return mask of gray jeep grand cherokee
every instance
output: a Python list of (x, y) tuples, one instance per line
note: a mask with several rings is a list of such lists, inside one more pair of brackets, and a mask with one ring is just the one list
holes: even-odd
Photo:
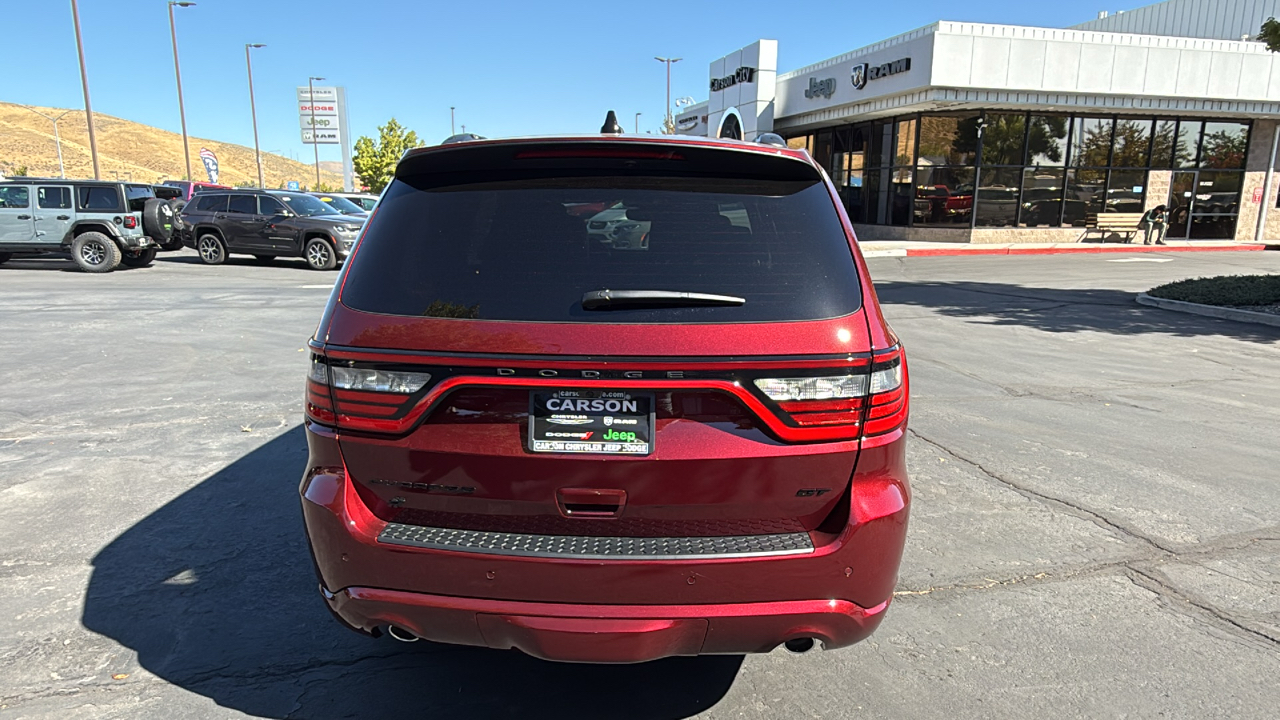
[(0, 182), (0, 265), (15, 256), (68, 253), (82, 270), (92, 273), (110, 272), (122, 263), (129, 267), (145, 267), (153, 261), (160, 245), (169, 241), (173, 232), (171, 207), (157, 198), (149, 185), (119, 182), (33, 178), (22, 177)]

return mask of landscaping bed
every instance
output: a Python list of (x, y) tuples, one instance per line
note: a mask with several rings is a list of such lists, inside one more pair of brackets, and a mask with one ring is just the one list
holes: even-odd
[(1280, 275), (1240, 275), (1190, 279), (1167, 284), (1152, 289), (1146, 293), (1152, 297), (1214, 306), (1240, 309), (1271, 314), (1280, 315)]

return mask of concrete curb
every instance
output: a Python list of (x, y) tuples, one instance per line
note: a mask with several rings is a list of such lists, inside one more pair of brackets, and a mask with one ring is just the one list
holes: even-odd
[(1140, 293), (1136, 299), (1139, 304), (1169, 310), (1234, 321), (1268, 325), (1280, 328), (1280, 315), (1256, 312), (1153, 297), (1145, 293)]
[(974, 255), (1033, 255), (1080, 254), (1174, 252), (1224, 252), (1261, 251), (1266, 249), (1265, 245), (1196, 246), (1141, 246), (1123, 245), (1105, 247), (1089, 246), (1079, 247), (1046, 247), (1042, 248), (1026, 247), (984, 248), (925, 248), (904, 250), (907, 257), (916, 257)]

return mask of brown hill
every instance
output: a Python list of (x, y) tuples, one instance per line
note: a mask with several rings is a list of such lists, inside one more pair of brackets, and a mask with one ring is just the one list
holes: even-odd
[[(95, 112), (95, 126), (102, 177), (152, 183), (184, 177), (182, 135)], [(0, 174), (8, 175), (15, 169), (25, 165), (32, 176), (58, 176), (58, 163), (52, 123), (19, 105), (0, 102)], [(212, 150), (219, 160), (220, 182), (227, 185), (258, 181), (253, 148), (193, 136), (189, 138), (193, 174), (197, 180), (206, 180), (207, 176), (198, 155), (202, 147)], [(58, 124), (67, 178), (91, 178), (93, 173), (84, 111), (74, 110), (61, 119)], [(314, 182), (314, 166), (274, 154), (262, 152), (264, 176), (267, 187), (279, 187), (289, 180), (297, 180), (305, 186)], [(321, 162), (321, 181), (336, 188), (342, 185), (341, 174)], [(56, 117), (63, 109), (38, 107), (40, 111)]]

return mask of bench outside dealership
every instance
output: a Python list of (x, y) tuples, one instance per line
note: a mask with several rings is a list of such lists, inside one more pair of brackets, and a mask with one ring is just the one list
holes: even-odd
[[(873, 239), (978, 242), (1072, 242), (1081, 237), (1091, 216), (1101, 213), (1134, 213), (1165, 203), (1170, 209), (1170, 239), (1280, 239), (1275, 168), (1280, 108), (1280, 57), (1259, 42), (1240, 39), (1280, 10), (1277, 0), (1174, 0), (1065, 29), (942, 21), (794, 71), (777, 73), (778, 42), (763, 39), (710, 64), (709, 100), (687, 108), (674, 119), (679, 133), (751, 139), (764, 132), (780, 133), (792, 147), (806, 148), (826, 167), (859, 234)], [(1259, 235), (1259, 215), (1266, 204), (1265, 230)]]

